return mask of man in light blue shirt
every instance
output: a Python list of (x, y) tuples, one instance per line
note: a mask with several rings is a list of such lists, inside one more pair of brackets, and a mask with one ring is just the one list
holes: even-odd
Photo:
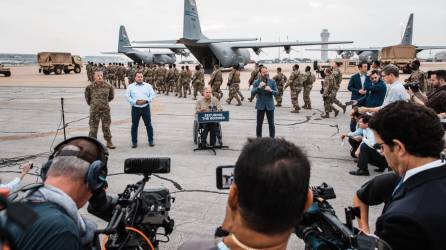
[(149, 146), (154, 147), (153, 132), (153, 128), (151, 122), (151, 117), (150, 104), (156, 95), (151, 85), (143, 82), (143, 72), (137, 72), (135, 76), (135, 82), (129, 85), (126, 91), (126, 96), (128, 101), (132, 107), (131, 109), (132, 123), (131, 131), (132, 143), (132, 148), (137, 148), (137, 139), (138, 127), (141, 116), (145, 125), (147, 133)]
[(399, 80), (399, 68), (393, 64), (389, 64), (383, 68), (382, 72), (381, 72), (384, 82), (389, 85), (386, 95), (383, 102), (382, 106), (373, 108), (367, 108), (363, 107), (359, 108), (359, 113), (364, 113), (368, 112), (373, 113), (378, 112), (382, 108), (386, 106), (391, 103), (399, 101), (409, 101), (410, 97), (403, 85)]
[(358, 161), (357, 165), (358, 169), (355, 171), (351, 171), (350, 174), (352, 175), (369, 176), (368, 165), (369, 163), (378, 167), (377, 172), (383, 172), (388, 166), (386, 160), (382, 155), (378, 153), (374, 147), (375, 143), (375, 138), (373, 133), (371, 129), (369, 128), (368, 123), (371, 117), (371, 116), (367, 115), (363, 115), (359, 120), (359, 126), (362, 130), (362, 140), (361, 144), (357, 150), (356, 155), (358, 157)]

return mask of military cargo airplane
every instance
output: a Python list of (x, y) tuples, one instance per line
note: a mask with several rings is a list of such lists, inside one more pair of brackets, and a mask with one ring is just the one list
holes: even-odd
[(103, 54), (124, 54), (136, 63), (143, 64), (170, 64), (175, 63), (176, 59), (175, 54), (181, 54), (187, 56), (187, 52), (185, 52), (186, 47), (181, 44), (165, 44), (149, 46), (148, 48), (169, 49), (174, 52), (156, 52), (142, 51), (131, 48), (131, 44), (125, 28), (122, 24), (119, 29), (118, 52), (100, 52)]
[[(378, 59), (378, 55), (383, 47), (370, 47), (368, 48), (340, 48), (334, 49), (336, 48), (330, 49), (306, 49), (309, 51), (334, 51), (338, 53), (343, 58), (349, 59), (356, 53), (358, 56), (360, 61), (364, 61), (371, 62)], [(400, 44), (398, 45), (412, 45), (413, 29), (413, 19), (414, 15), (412, 12), (409, 17), (408, 22), (406, 26), (405, 31)], [(446, 46), (419, 46), (415, 45), (417, 53), (423, 50), (442, 49), (446, 49)]]
[(183, 44), (195, 57), (204, 67), (206, 72), (211, 71), (214, 64), (218, 64), (225, 68), (231, 67), (237, 65), (242, 67), (250, 62), (250, 53), (248, 49), (252, 49), (256, 54), (260, 54), (262, 48), (283, 47), (288, 54), (293, 46), (303, 46), (329, 44), (339, 44), (352, 43), (352, 41), (308, 42), (251, 42), (258, 40), (254, 38), (212, 39), (207, 38), (202, 32), (196, 2), (195, 0), (184, 0), (184, 8), (183, 37), (178, 40), (148, 41), (136, 41), (132, 43), (143, 44), (141, 45), (129, 46), (129, 48), (150, 48), (154, 44), (176, 43)]

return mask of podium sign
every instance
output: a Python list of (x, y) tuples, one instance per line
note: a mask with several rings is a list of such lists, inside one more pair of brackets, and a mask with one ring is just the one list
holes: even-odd
[(228, 122), (229, 120), (229, 111), (222, 111), (220, 112), (200, 112), (196, 114), (198, 123), (205, 123), (224, 122)]

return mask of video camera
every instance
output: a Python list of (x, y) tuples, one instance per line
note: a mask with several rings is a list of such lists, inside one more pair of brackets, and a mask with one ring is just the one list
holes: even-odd
[[(151, 174), (158, 173), (170, 173), (170, 158), (132, 158), (125, 160), (124, 167), (125, 174), (139, 174), (143, 175), (143, 179), (134, 184), (127, 185), (123, 192), (119, 194), (117, 198), (112, 198), (108, 196), (103, 192), (95, 194), (88, 207), (90, 213), (108, 221), (107, 226), (103, 229), (96, 231), (96, 235), (104, 234), (109, 236), (105, 244), (106, 249), (157, 249), (160, 241), (157, 239), (157, 235), (163, 235), (167, 238), (164, 242), (170, 241), (168, 235), (172, 233), (174, 225), (174, 220), (169, 217), (169, 213), (171, 204), (174, 200), (170, 195), (169, 190), (165, 188), (149, 189), (145, 189), (145, 185), (149, 180)], [(163, 233), (158, 232), (158, 228), (164, 228)]]
[(391, 249), (389, 245), (385, 242), (376, 237), (370, 236), (363, 233), (353, 226), (353, 220), (360, 215), (359, 209), (350, 207), (345, 208), (346, 223), (342, 223), (336, 215), (334, 208), (329, 204), (328, 200), (337, 198), (333, 188), (325, 183), (323, 183), (319, 186), (315, 187), (311, 187), (313, 194), (313, 204), (304, 214), (300, 223), (295, 228), (296, 235), (304, 241), (307, 249), (359, 249), (364, 250), (371, 249)]
[[(361, 232), (353, 226), (353, 220), (360, 215), (359, 208), (345, 207), (346, 223), (342, 223), (337, 216), (334, 209), (327, 200), (335, 199), (336, 195), (333, 188), (325, 183), (322, 183), (322, 185), (311, 188), (314, 197), (312, 206), (303, 214), (302, 219), (299, 224), (295, 226), (295, 234), (305, 242), (305, 249), (319, 250), (346, 249), (352, 249), (371, 250), (377, 249), (384, 250), (391, 249), (387, 243), (375, 237), (367, 235)], [(229, 189), (230, 185), (234, 182), (234, 166), (219, 166), (216, 170), (217, 189)], [(216, 232), (222, 233), (219, 227)], [(228, 232), (223, 233), (228, 234)]]
[(420, 86), (418, 82), (410, 82), (408, 83), (407, 83), (403, 85), (406, 90), (408, 90), (410, 89), (414, 92), (419, 92), (420, 88)]

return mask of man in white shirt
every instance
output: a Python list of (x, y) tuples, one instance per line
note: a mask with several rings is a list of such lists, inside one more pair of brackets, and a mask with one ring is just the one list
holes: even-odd
[(399, 79), (399, 68), (393, 64), (389, 64), (384, 67), (381, 73), (384, 81), (388, 85), (388, 89), (383, 103), (381, 107), (377, 107), (371, 108), (363, 107), (359, 108), (359, 113), (374, 113), (378, 111), (382, 108), (394, 102), (399, 101), (409, 101), (410, 97), (403, 85)]
[(138, 127), (141, 116), (145, 125), (147, 133), (149, 146), (152, 147), (154, 146), (153, 132), (153, 128), (151, 122), (151, 116), (150, 105), (151, 101), (155, 98), (155, 93), (152, 86), (150, 84), (143, 82), (143, 72), (137, 72), (135, 76), (135, 82), (129, 85), (126, 91), (126, 97), (131, 106), (132, 125), (131, 130), (132, 144), (132, 148), (137, 148), (137, 139)]

